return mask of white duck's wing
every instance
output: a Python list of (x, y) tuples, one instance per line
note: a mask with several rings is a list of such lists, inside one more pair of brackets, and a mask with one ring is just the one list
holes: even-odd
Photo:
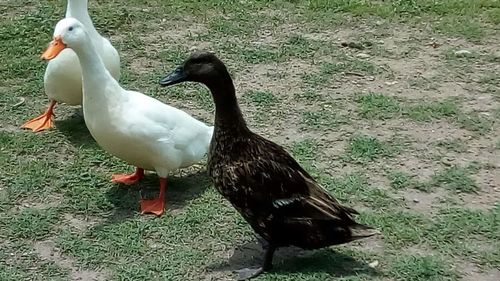
[(181, 167), (190, 165), (200, 160), (207, 151), (213, 132), (213, 128), (194, 118), (187, 113), (181, 110), (163, 103), (153, 98), (134, 91), (128, 91), (127, 112), (127, 125), (136, 135), (140, 139), (149, 140), (156, 146), (162, 146), (170, 156), (175, 155), (181, 163)]

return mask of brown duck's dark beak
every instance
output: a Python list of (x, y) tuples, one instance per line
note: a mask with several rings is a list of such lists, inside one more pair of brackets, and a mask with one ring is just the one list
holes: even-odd
[(184, 71), (183, 67), (178, 67), (171, 73), (164, 77), (160, 80), (160, 85), (164, 86), (168, 86), (176, 84), (183, 82), (187, 80), (187, 77)]

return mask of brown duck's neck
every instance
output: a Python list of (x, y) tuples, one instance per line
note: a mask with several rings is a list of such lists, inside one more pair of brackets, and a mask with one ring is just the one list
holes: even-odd
[(233, 133), (237, 134), (248, 131), (248, 129), (239, 107), (235, 93), (235, 89), (231, 79), (230, 78), (223, 83), (215, 83), (208, 86), (213, 95), (216, 108), (215, 119), (216, 132), (220, 129), (224, 130), (227, 133)]

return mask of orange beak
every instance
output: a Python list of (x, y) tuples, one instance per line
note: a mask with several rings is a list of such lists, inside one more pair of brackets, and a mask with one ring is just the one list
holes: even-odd
[(67, 47), (62, 41), (61, 37), (60, 36), (56, 36), (53, 41), (49, 44), (49, 46), (44, 52), (41, 56), (41, 58), (46, 60), (50, 60), (56, 57), (61, 51)]

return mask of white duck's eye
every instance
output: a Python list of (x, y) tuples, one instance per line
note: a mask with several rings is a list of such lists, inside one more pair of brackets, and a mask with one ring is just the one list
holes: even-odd
[(70, 26), (68, 30), (70, 31), (74, 30), (73, 29), (72, 25), (71, 28)]

